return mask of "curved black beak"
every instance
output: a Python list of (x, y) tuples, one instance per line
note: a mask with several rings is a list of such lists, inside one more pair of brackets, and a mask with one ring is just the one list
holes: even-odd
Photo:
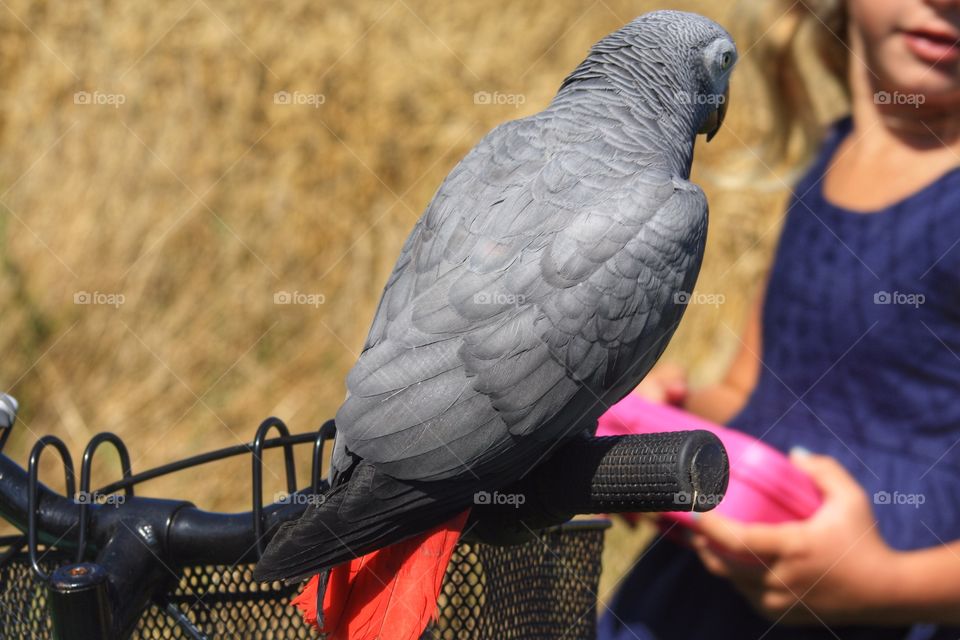
[(729, 99), (729, 86), (725, 91), (722, 99), (713, 111), (708, 115), (699, 132), (706, 134), (707, 143), (711, 141), (720, 129), (724, 120)]

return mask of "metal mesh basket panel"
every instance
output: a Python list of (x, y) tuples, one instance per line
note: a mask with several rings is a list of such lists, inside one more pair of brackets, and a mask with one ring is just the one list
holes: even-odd
[[(461, 543), (452, 558), (438, 603), (439, 619), (428, 628), (423, 637), (428, 640), (592, 639), (595, 635), (596, 600), (604, 526), (580, 524), (546, 533), (538, 540), (511, 547)], [(185, 566), (180, 582), (169, 598), (206, 637), (278, 640), (319, 637), (288, 603), (298, 587), (283, 587), (280, 582), (262, 585), (252, 581), (252, 564), (229, 566)], [(52, 638), (45, 590), (34, 577), (25, 554), (17, 554), (0, 569), (0, 639)], [(191, 637), (169, 614), (154, 605), (144, 613), (132, 637), (142, 639)], [(48, 572), (68, 560), (53, 551), (44, 555), (41, 563)]]
[(461, 544), (452, 558), (439, 599), (439, 618), (422, 637), (432, 640), (524, 640), (587, 639), (595, 637), (597, 591), (601, 568), (600, 558), (603, 545), (603, 528), (595, 526), (551, 531), (537, 540), (513, 547)]
[[(43, 639), (52, 637), (52, 624), (47, 613), (47, 601), (46, 590), (43, 584), (35, 578), (26, 553), (19, 553), (0, 568), (0, 639), (6, 640), (39, 638)], [(67, 561), (66, 557), (54, 551), (45, 550), (41, 547), (38, 551), (39, 564), (48, 573)]]

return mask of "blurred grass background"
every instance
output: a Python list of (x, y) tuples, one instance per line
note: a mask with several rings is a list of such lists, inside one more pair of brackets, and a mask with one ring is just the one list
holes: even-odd
[[(360, 350), (377, 300), (402, 241), (447, 172), (493, 125), (540, 110), (595, 41), (644, 11), (666, 5), (706, 13), (739, 35), (738, 6), (711, 2), (548, 1), (464, 3), (418, 0), (240, 2), (224, 0), (183, 0), (159, 3), (2, 1), (0, 12), (0, 384), (21, 401), (23, 411), (6, 453), (22, 463), (37, 436), (56, 433), (78, 457), (86, 441), (99, 430), (113, 430), (129, 443), (135, 472), (209, 449), (250, 441), (260, 419), (277, 414), (297, 432), (314, 428), (333, 415), (344, 394), (343, 378)], [(745, 65), (735, 75), (727, 126), (710, 146), (699, 142), (695, 175), (712, 202), (709, 247), (697, 291), (724, 295), (724, 305), (691, 307), (666, 357), (689, 366), (696, 382), (718, 376), (734, 351), (747, 306), (764, 276), (779, 227), (784, 191), (724, 188), (718, 176), (747, 157), (764, 125), (762, 106), (750, 95), (749, 43), (739, 42)], [(142, 493), (188, 498), (203, 507), (233, 511), (250, 508), (249, 462), (221, 463), (147, 484)], [(609, 536), (601, 598), (605, 599), (650, 532), (630, 533), (618, 526)], [(267, 455), (266, 500), (283, 487), (280, 453)], [(95, 467), (95, 486), (119, 476), (117, 458), (106, 449)], [(519, 96), (521, 104), (477, 104), (473, 95), (481, 91)], [(45, 457), (43, 481), (62, 489), (62, 474), (50, 453)], [(321, 304), (274, 304), (280, 292), (297, 293)], [(308, 482), (307, 449), (298, 457), (300, 484)], [(77, 304), (92, 297), (123, 304)]]

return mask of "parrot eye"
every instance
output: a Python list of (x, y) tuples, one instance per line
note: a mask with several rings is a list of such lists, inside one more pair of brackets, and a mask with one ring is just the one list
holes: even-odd
[(721, 59), (721, 70), (725, 71), (729, 69), (731, 65), (733, 60), (731, 52), (724, 52)]

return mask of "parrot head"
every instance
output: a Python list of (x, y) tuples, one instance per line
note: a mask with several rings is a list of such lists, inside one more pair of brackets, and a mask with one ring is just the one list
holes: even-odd
[(727, 109), (729, 98), (729, 82), (730, 74), (737, 59), (737, 52), (734, 44), (728, 35), (717, 38), (703, 48), (702, 62), (703, 84), (703, 95), (707, 97), (710, 107), (699, 128), (698, 133), (706, 134), (708, 143), (716, 134), (722, 125)]
[(585, 60), (564, 81), (558, 97), (572, 92), (613, 90), (623, 96), (646, 116), (677, 124), (682, 134), (705, 134), (710, 141), (721, 127), (727, 108), (730, 75), (737, 61), (736, 45), (728, 32), (713, 21), (698, 14), (668, 10), (644, 14), (601, 40), (593, 47)]

